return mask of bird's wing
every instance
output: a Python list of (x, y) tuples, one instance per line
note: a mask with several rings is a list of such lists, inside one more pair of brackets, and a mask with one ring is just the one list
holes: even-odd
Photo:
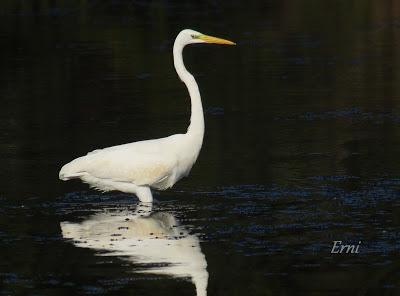
[(176, 165), (176, 158), (172, 154), (137, 151), (122, 146), (121, 149), (105, 150), (96, 151), (95, 153), (91, 153), (86, 156), (86, 172), (95, 177), (103, 179), (109, 179), (114, 181), (134, 183), (139, 186), (156, 184), (169, 177), (173, 172)]

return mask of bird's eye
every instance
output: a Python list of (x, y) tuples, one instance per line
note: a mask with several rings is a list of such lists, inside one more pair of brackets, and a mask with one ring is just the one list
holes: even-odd
[(195, 35), (193, 34), (190, 35), (192, 36), (190, 37), (195, 38)]

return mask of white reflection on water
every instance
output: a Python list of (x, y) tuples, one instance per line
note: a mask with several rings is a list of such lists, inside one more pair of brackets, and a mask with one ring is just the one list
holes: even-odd
[(191, 278), (196, 288), (197, 296), (203, 296), (207, 295), (208, 276), (206, 259), (200, 248), (199, 238), (195, 235), (189, 234), (185, 228), (181, 226), (172, 214), (164, 212), (152, 213), (151, 205), (139, 204), (135, 212), (109, 210), (94, 215), (80, 223), (60, 222), (63, 238), (72, 239), (75, 246), (95, 249), (103, 252), (98, 256), (120, 256), (136, 264), (141, 264), (141, 268), (135, 272), (167, 275), (182, 278)]

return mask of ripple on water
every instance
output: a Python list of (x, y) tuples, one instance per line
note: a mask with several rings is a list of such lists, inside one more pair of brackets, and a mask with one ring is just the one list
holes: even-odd
[[(292, 259), (288, 264), (293, 268), (301, 269), (323, 268), (334, 263), (338, 266), (353, 266), (367, 262), (372, 265), (386, 265), (392, 262), (393, 254), (398, 252), (400, 239), (396, 221), (400, 207), (399, 191), (400, 179), (384, 177), (373, 179), (366, 179), (355, 176), (339, 175), (337, 176), (313, 176), (302, 180), (294, 185), (270, 185), (256, 184), (228, 186), (199, 191), (167, 191), (155, 196), (160, 200), (154, 203), (153, 211), (172, 214), (186, 230), (188, 236), (197, 236), (201, 246), (215, 246), (220, 253), (249, 258), (269, 258), (274, 255)], [(106, 211), (113, 211), (118, 215), (135, 211), (138, 203), (128, 194), (100, 194), (91, 191), (69, 193), (50, 202), (44, 202), (37, 198), (17, 202), (0, 199), (2, 214), (1, 220), (5, 226), (0, 232), (0, 246), (8, 250), (11, 244), (17, 253), (23, 253), (27, 245), (40, 250), (47, 247), (47, 250), (65, 248), (65, 242), (60, 236), (59, 228), (51, 225), (64, 221), (83, 221), (90, 216)], [(15, 285), (29, 287), (38, 282), (45, 286), (58, 286), (67, 281), (78, 287), (83, 294), (103, 294), (112, 289), (120, 289), (133, 283), (136, 278), (150, 279), (154, 276), (144, 275), (134, 277), (118, 276), (120, 280), (112, 279), (108, 281), (93, 282), (84, 286), (69, 279), (65, 280), (56, 276), (34, 280), (22, 276), (17, 272), (0, 274), (1, 280), (12, 290)], [(337, 261), (329, 254), (333, 239), (356, 243), (362, 241), (362, 252), (359, 256)], [(132, 270), (132, 265), (123, 260), (108, 260), (103, 257), (94, 264), (104, 266), (115, 266)], [(22, 230), (22, 225), (33, 225), (29, 231)], [(110, 237), (119, 241), (123, 235)], [(318, 260), (318, 263), (310, 263), (309, 260)], [(83, 239), (81, 243), (89, 242)]]
[[(249, 255), (256, 255), (260, 253), (254, 250), (270, 245), (268, 252), (292, 251), (298, 254), (309, 254), (311, 249), (315, 254), (323, 249), (329, 252), (333, 240), (340, 240), (352, 242), (365, 241), (363, 254), (388, 254), (398, 249), (398, 244), (387, 238), (397, 236), (396, 230), (389, 226), (395, 222), (387, 218), (393, 208), (399, 208), (400, 202), (399, 180), (395, 178), (379, 178), (366, 180), (358, 176), (338, 175), (336, 176), (316, 176), (308, 178), (303, 182), (304, 186), (252, 185), (244, 185), (223, 187), (213, 191), (208, 190), (204, 191), (190, 192), (194, 197), (199, 198), (198, 211), (204, 211), (208, 225), (203, 226), (207, 241), (212, 242), (218, 241), (223, 242), (232, 241), (237, 251)], [(381, 235), (385, 230), (385, 236)]]

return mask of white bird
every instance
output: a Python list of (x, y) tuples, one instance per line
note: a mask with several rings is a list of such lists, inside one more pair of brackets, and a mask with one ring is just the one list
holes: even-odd
[(191, 100), (191, 113), (190, 124), (185, 134), (176, 134), (168, 137), (125, 144), (92, 151), (85, 156), (78, 158), (63, 166), (59, 173), (59, 178), (63, 181), (78, 178), (92, 187), (105, 192), (114, 190), (136, 194), (141, 202), (152, 202), (153, 198), (150, 188), (164, 190), (171, 187), (182, 178), (188, 175), (199, 154), (202, 145), (204, 133), (204, 119), (201, 98), (198, 86), (195, 79), (187, 70), (183, 62), (182, 53), (184, 47), (189, 44), (196, 43), (210, 43), (230, 45), (236, 44), (228, 40), (206, 35), (186, 28), (180, 32), (174, 42), (173, 51), (174, 65), (179, 78), (186, 84)]

